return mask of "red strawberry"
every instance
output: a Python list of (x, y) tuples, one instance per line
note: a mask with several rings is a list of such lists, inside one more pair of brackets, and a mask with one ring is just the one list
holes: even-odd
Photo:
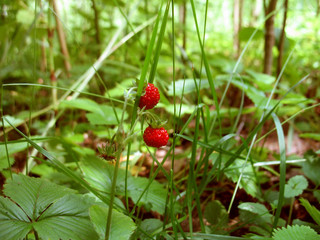
[(158, 88), (153, 85), (154, 84), (149, 83), (148, 84), (145, 90), (145, 94), (140, 98), (139, 107), (142, 109), (144, 106), (146, 110), (149, 109), (151, 109), (159, 102), (160, 96)]
[(163, 127), (159, 128), (153, 128), (150, 126), (145, 129), (143, 136), (144, 142), (145, 140), (146, 145), (153, 147), (160, 148), (158, 147), (165, 146), (168, 142), (169, 136), (167, 132)]

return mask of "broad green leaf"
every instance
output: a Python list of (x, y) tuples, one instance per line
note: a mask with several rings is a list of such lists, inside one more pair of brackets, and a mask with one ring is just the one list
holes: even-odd
[[(236, 61), (229, 59), (221, 57), (213, 57), (213, 59), (210, 59), (209, 62), (213, 67), (218, 68), (224, 73), (232, 73), (234, 70), (235, 66), (237, 63)], [(236, 71), (236, 73), (241, 73), (243, 70), (243, 64), (240, 63), (237, 68)]]
[[(186, 114), (192, 114), (196, 107), (197, 106), (193, 105), (181, 104), (181, 116), (185, 115)], [(174, 106), (173, 104), (167, 105), (162, 104), (158, 104), (158, 107), (162, 107), (169, 113), (173, 115), (174, 113)], [(179, 107), (179, 113), (180, 111), (180, 105)]]
[(317, 234), (314, 230), (309, 227), (305, 226), (301, 226), (296, 225), (292, 226), (288, 226), (287, 228), (275, 229), (275, 231), (273, 233), (273, 239), (276, 240), (298, 240), (307, 239), (318, 240), (320, 239), (320, 235)]
[(101, 110), (99, 104), (90, 99), (84, 98), (76, 98), (78, 99), (66, 100), (62, 101), (59, 106), (59, 108), (63, 108), (80, 109), (85, 110), (91, 112), (101, 113)]
[[(14, 159), (12, 156), (12, 154), (22, 151), (27, 148), (27, 142), (22, 142), (12, 143), (8, 142), (7, 145), (8, 152), (9, 156), (10, 163), (12, 164), (14, 163)], [(6, 148), (5, 143), (4, 143), (0, 145), (0, 171), (5, 168), (6, 168), (10, 167), (8, 165)]]
[(256, 72), (248, 69), (246, 72), (253, 77), (253, 83), (257, 84), (257, 85), (261, 90), (266, 91), (272, 90), (273, 86), (272, 84), (275, 82), (275, 77), (265, 74)]
[[(81, 109), (89, 112), (91, 112), (86, 114), (87, 117), (90, 123), (96, 125), (113, 125), (118, 124), (118, 122), (113, 109), (111, 106), (105, 105), (100, 105), (93, 101), (89, 99), (83, 98), (77, 98), (79, 99), (68, 100), (62, 101), (59, 107), (62, 108), (72, 108)], [(122, 110), (118, 108), (115, 108), (116, 112), (118, 116), (121, 116), (122, 112)], [(124, 121), (128, 116), (128, 113), (125, 113), (124, 117)]]
[(272, 222), (272, 217), (273, 217), (269, 212), (269, 211), (263, 204), (250, 202), (244, 202), (246, 203), (241, 203), (238, 207), (240, 210), (240, 219), (245, 222), (247, 221), (252, 222), (258, 225), (260, 224), (267, 223), (271, 224)]
[[(252, 27), (242, 27), (239, 33), (239, 40), (245, 42), (247, 42), (255, 31), (256, 31), (256, 28)], [(263, 38), (264, 36), (264, 35), (263, 31), (259, 29), (258, 31), (253, 38), (253, 40), (259, 40)]]
[[(107, 193), (111, 192), (111, 184), (113, 176), (114, 169), (114, 165), (111, 164), (99, 158), (93, 156), (81, 162), (85, 178), (92, 186), (101, 191)], [(139, 204), (142, 204), (149, 208), (162, 214), (164, 213), (167, 194), (167, 192), (163, 186), (159, 182), (154, 181), (150, 186), (141, 199)], [(139, 177), (134, 177), (130, 175), (128, 177), (128, 195), (132, 198), (133, 202), (137, 202), (137, 201), (147, 185), (150, 179)], [(124, 196), (125, 190), (125, 169), (120, 168), (118, 172), (116, 190), (116, 195)]]
[(31, 225), (30, 221), (27, 216), (20, 207), (8, 198), (3, 198), (5, 197), (0, 196), (0, 239), (23, 239), (28, 233), (32, 228), (32, 223)]
[(89, 209), (92, 204), (92, 200), (79, 195), (72, 194), (68, 194), (57, 201), (50, 206), (48, 208), (38, 219), (38, 221), (34, 223), (34, 228), (42, 239), (96, 239), (97, 235), (90, 221), (89, 216)]
[(48, 207), (48, 206), (67, 194), (74, 193), (74, 190), (69, 189), (65, 187), (57, 185), (45, 180), (37, 178), (33, 178), (27, 177), (23, 175), (14, 175), (13, 180), (9, 179), (4, 187), (4, 194), (9, 197), (20, 206), (29, 217), (33, 219), (37, 219), (41, 215), (42, 211)]
[[(242, 188), (249, 194), (254, 197), (257, 197), (259, 193), (259, 189), (256, 180), (255, 175), (253, 169), (251, 165), (247, 164), (244, 168), (243, 171), (242, 176), (239, 187)], [(225, 171), (225, 175), (229, 178), (234, 182), (237, 182), (241, 173), (244, 161), (240, 160), (241, 159), (236, 159), (233, 164), (229, 167), (229, 169)]]
[(320, 225), (320, 211), (316, 208), (310, 204), (308, 200), (301, 198), (300, 201), (302, 205), (303, 205), (315, 222), (319, 225)]
[(295, 176), (289, 179), (288, 183), (285, 186), (285, 192), (284, 194), (286, 198), (296, 197), (297, 196), (301, 194), (306, 189), (308, 185), (308, 181), (306, 179), (303, 175), (297, 175), (299, 176)]
[(221, 203), (220, 201), (216, 200), (209, 202), (206, 207), (204, 212), (204, 216), (210, 224), (214, 225), (218, 224), (221, 226), (222, 226), (228, 223), (229, 219), (228, 213), (227, 212), (225, 208)]
[[(41, 239), (94, 239), (97, 237), (89, 218), (89, 208), (92, 204), (92, 200), (79, 195), (74, 194), (75, 191), (52, 183), (46, 180), (37, 178), (33, 178), (22, 175), (13, 175), (13, 179), (8, 180), (4, 187), (4, 195), (9, 198), (0, 197), (1, 208), (0, 209), (0, 219), (4, 219), (0, 223), (0, 239), (21, 239), (32, 229), (35, 229)], [(8, 236), (7, 230), (7, 229), (12, 229)], [(12, 235), (12, 238), (7, 237)]]
[[(173, 84), (175, 84), (175, 93), (176, 95), (181, 96), (183, 89), (184, 82), (185, 80), (184, 93), (184, 94), (188, 94), (191, 93), (196, 92), (196, 88), (194, 79), (178, 79), (180, 80), (173, 81), (169, 87), (168, 90), (168, 94), (169, 96), (173, 96)], [(210, 87), (209, 83), (207, 79), (202, 79), (201, 82), (201, 89), (209, 88)], [(196, 83), (199, 87), (200, 81), (200, 79), (196, 79)]]
[[(139, 228), (148, 234), (152, 236), (154, 232), (160, 229), (162, 229), (163, 225), (163, 223), (161, 220), (157, 219), (144, 219), (141, 223)], [(150, 238), (146, 236), (143, 232), (139, 231), (139, 239), (144, 240), (150, 239)]]
[[(14, 117), (6, 115), (4, 117), (14, 125), (16, 126), (21, 124), (21, 122), (22, 124), (24, 120), (19, 118)], [(7, 128), (5, 127), (10, 127), (10, 126), (5, 120), (4, 123), (4, 127)], [(0, 121), (0, 127), (2, 127), (2, 121)]]
[[(241, 81), (237, 79), (239, 78), (234, 77), (231, 82), (232, 84), (240, 89), (245, 92), (246, 95), (254, 102), (255, 106), (259, 107), (261, 109), (265, 109), (268, 99), (265, 94), (264, 91), (258, 89), (245, 81)], [(227, 81), (229, 80), (228, 76), (224, 75), (219, 75), (216, 77), (218, 81)], [(278, 102), (277, 100), (271, 99), (267, 109), (272, 109)]]
[[(111, 228), (109, 239), (126, 240), (128, 240), (135, 229), (136, 227), (134, 223), (131, 218), (115, 210), (112, 211)], [(99, 239), (104, 239), (106, 230), (107, 218), (108, 212), (108, 208), (106, 205), (105, 207), (98, 205), (93, 205), (90, 209), (90, 217), (95, 229), (99, 235)]]

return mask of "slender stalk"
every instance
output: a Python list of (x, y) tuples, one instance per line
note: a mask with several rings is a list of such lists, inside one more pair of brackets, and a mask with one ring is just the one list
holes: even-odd
[(112, 184), (110, 196), (110, 202), (108, 212), (106, 229), (105, 236), (105, 240), (109, 240), (110, 234), (111, 225), (112, 217), (113, 205), (115, 192), (116, 182), (117, 177), (118, 173), (119, 165), (120, 163), (121, 149), (118, 149), (117, 155), (116, 157), (116, 161), (114, 173), (112, 181)]
[(116, 135), (116, 143), (117, 147), (116, 162), (114, 170), (114, 174), (113, 176), (111, 189), (110, 196), (110, 202), (108, 212), (106, 229), (105, 236), (105, 240), (109, 240), (111, 225), (112, 218), (113, 204), (115, 196), (115, 192), (117, 179), (120, 162), (120, 158), (122, 151), (124, 148), (124, 142), (122, 138), (124, 133), (123, 132), (123, 126), (125, 111), (127, 107), (127, 103), (129, 98), (130, 92), (130, 90), (125, 97), (125, 102), (124, 102), (122, 114), (118, 129)]
[[(52, 91), (52, 96), (54, 109), (58, 108), (57, 107), (57, 89), (54, 87), (57, 86), (56, 78), (54, 70), (55, 66), (54, 65), (54, 60), (53, 45), (54, 29), (52, 21), (52, 17), (51, 12), (49, 7), (48, 10), (48, 33), (49, 51), (49, 64), (50, 78), (52, 86), (53, 86)], [(49, 0), (51, 1), (49, 2), (52, 7), (53, 4), (53, 0)]]
[(7, 136), (5, 132), (4, 118), (2, 117), (4, 116), (3, 109), (3, 104), (2, 106), (3, 100), (3, 86), (1, 83), (1, 118), (3, 130), (4, 139), (6, 154), (8, 163), (8, 167), (10, 174), (11, 180), (12, 178), (12, 171), (10, 161), (8, 149), (7, 142)]
[(294, 196), (291, 200), (289, 214), (288, 218), (287, 225), (290, 225), (292, 216), (294, 202), (295, 200)]
[(70, 75), (71, 66), (70, 62), (70, 58), (67, 46), (65, 34), (60, 20), (59, 17), (59, 11), (56, 2), (56, 0), (51, 0), (52, 2), (52, 4), (55, 14), (56, 27), (59, 41), (61, 50), (62, 55), (63, 53), (64, 59), (64, 63), (66, 71), (68, 78)]

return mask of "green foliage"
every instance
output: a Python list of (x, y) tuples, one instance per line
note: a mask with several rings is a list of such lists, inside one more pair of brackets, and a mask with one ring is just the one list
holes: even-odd
[(308, 200), (301, 198), (300, 201), (301, 203), (305, 208), (311, 216), (316, 223), (320, 226), (320, 211), (318, 210), (313, 206), (312, 207)]
[[(157, 211), (162, 214), (164, 213), (166, 205), (165, 205), (167, 193), (165, 189), (159, 182), (153, 181), (147, 190), (143, 195), (142, 198), (140, 198), (146, 187), (149, 181), (147, 178), (135, 177), (129, 175), (127, 176), (128, 182), (128, 195), (132, 198), (133, 202), (139, 205), (144, 205), (149, 210)], [(111, 164), (99, 158), (93, 156), (87, 158), (81, 163), (85, 178), (92, 186), (104, 193), (108, 196), (108, 194), (111, 190), (111, 184), (113, 176), (114, 169), (114, 165)], [(117, 176), (116, 195), (124, 196), (125, 192), (125, 176), (126, 178), (125, 170), (120, 168)]]
[(317, 234), (314, 230), (309, 227), (305, 226), (299, 226), (296, 225), (292, 226), (288, 226), (287, 228), (275, 229), (275, 231), (273, 233), (273, 239), (276, 240), (283, 240), (288, 239), (292, 240), (311, 239), (315, 240), (320, 239), (320, 235)]
[(80, 195), (74, 193), (75, 191), (62, 186), (59, 186), (42, 179), (38, 179), (27, 177), (23, 175), (13, 175), (13, 179), (8, 181), (4, 189), (5, 197), (0, 197), (1, 206), (0, 217), (3, 221), (0, 221), (0, 235), (1, 239), (20, 239), (25, 237), (31, 230), (36, 231), (39, 236), (43, 239), (94, 239), (97, 237), (89, 218), (89, 207), (93, 204), (92, 200)]
[(229, 169), (224, 174), (234, 182), (237, 182), (242, 171), (242, 178), (239, 186), (244, 189), (247, 193), (254, 197), (258, 197), (260, 194), (258, 185), (257, 180), (255, 176), (255, 170), (250, 164), (246, 164), (243, 169), (244, 160), (236, 159), (233, 164), (231, 164)]
[(138, 237), (140, 238), (138, 239), (145, 240), (150, 239), (148, 235), (147, 237), (146, 234), (148, 234), (151, 236), (160, 229), (162, 228), (163, 224), (163, 223), (161, 220), (157, 219), (145, 219), (141, 222), (140, 227), (141, 231), (139, 231)]
[[(295, 21), (288, 21), (284, 38), (283, 75), (278, 75), (277, 62), (283, 12), (282, 6), (275, 11), (275, 45), (272, 50), (273, 58), (272, 75), (262, 74), (265, 21), (263, 14), (256, 15), (253, 1), (243, 1), (242, 26), (239, 33), (235, 35), (232, 22), (233, 1), (167, 1), (111, 0), (68, 1), (56, 0), (59, 9), (54, 11), (49, 1), (33, 1), (3, 0), (0, 4), (0, 93), (1, 117), (6, 116), (0, 126), (0, 181), (5, 177), (7, 181), (0, 199), (0, 239), (7, 239), (43, 239), (104, 239), (110, 225), (110, 239), (244, 239), (227, 235), (250, 230), (245, 236), (252, 239), (269, 239), (274, 228), (285, 225), (282, 205), (291, 201), (288, 225), (291, 221), (293, 198), (301, 194), (308, 186), (308, 181), (302, 175), (291, 178), (286, 185), (286, 164), (301, 166), (303, 173), (316, 187), (314, 191), (305, 191), (303, 195), (312, 194), (319, 201), (320, 150), (305, 152), (305, 162), (296, 164), (302, 156), (288, 156), (287, 148), (295, 137), (319, 141), (319, 64), (319, 28), (316, 1), (293, 0), (292, 5), (288, 10), (288, 20), (293, 16)], [(152, 151), (144, 146), (140, 135), (147, 124), (146, 118), (150, 112), (167, 121), (170, 142), (166, 147)], [(146, 82), (156, 82), (161, 94), (161, 101), (154, 111), (139, 111), (138, 102)], [(120, 155), (116, 162), (96, 158), (100, 144), (110, 141), (115, 133), (125, 131), (114, 140)], [(290, 227), (274, 231), (274, 239), (294, 239), (304, 230), (311, 240), (314, 233), (304, 227)], [(55, 21), (56, 13), (63, 26), (70, 58), (63, 53)], [(319, 211), (304, 198), (300, 203), (319, 225)], [(274, 153), (267, 138), (276, 129), (280, 154)], [(210, 201), (207, 192), (212, 195), (221, 194), (230, 205), (228, 212), (219, 200)], [(238, 199), (237, 188), (243, 188), (251, 200)], [(15, 174), (9, 178), (14, 171), (38, 175), (38, 179)], [(314, 224), (294, 219), (293, 224), (305, 225), (317, 229)], [(124, 95), (136, 79), (137, 85), (130, 96)], [(288, 121), (290, 125), (286, 142), (283, 127)], [(65, 61), (70, 61), (72, 68), (69, 74), (65, 69)], [(273, 179), (281, 179), (270, 187), (266, 182)], [(280, 163), (280, 172), (271, 165)], [(48, 37), (51, 27), (54, 31), (53, 38)], [(26, 140), (18, 140), (16, 133), (22, 135)], [(35, 135), (42, 135), (38, 145)], [(239, 203), (238, 212), (232, 203)], [(241, 223), (232, 224), (238, 217)]]
[(285, 191), (284, 195), (286, 198), (290, 198), (295, 197), (301, 194), (306, 189), (308, 185), (308, 181), (306, 179), (303, 175), (297, 175), (299, 176), (295, 176), (289, 179), (288, 183), (285, 186)]
[(304, 157), (308, 160), (302, 164), (302, 170), (306, 177), (307, 176), (314, 184), (319, 185), (320, 185), (319, 173), (320, 169), (320, 157), (315, 153), (312, 150), (305, 152)]
[[(115, 113), (116, 111), (117, 117), (115, 114), (112, 107), (108, 105), (101, 105), (97, 103), (92, 100), (84, 98), (78, 98), (76, 99), (70, 100), (66, 100), (62, 102), (61, 101), (60, 107), (63, 108), (80, 109), (90, 112), (86, 114), (86, 116), (91, 124), (96, 125), (113, 125), (118, 124), (118, 121), (117, 116), (121, 116), (122, 112), (122, 110), (118, 108), (115, 108)], [(124, 119), (126, 119), (128, 115), (126, 113)]]
[(210, 233), (217, 233), (224, 234), (226, 231), (222, 229), (228, 226), (227, 225), (229, 221), (229, 216), (225, 208), (220, 201), (216, 200), (209, 202), (206, 206), (204, 212), (204, 216), (206, 220), (210, 223), (209, 230)]
[[(7, 143), (8, 152), (10, 163), (13, 164), (14, 162), (14, 158), (11, 156), (15, 153), (20, 152), (27, 148), (27, 143), (25, 142), (17, 142), (15, 143)], [(0, 145), (0, 171), (4, 169), (9, 167), (8, 165), (6, 148), (5, 143), (4, 143)]]
[[(135, 225), (131, 218), (115, 210), (113, 210), (112, 215), (111, 226), (110, 239), (128, 240), (135, 229)], [(94, 205), (90, 208), (90, 218), (93, 224), (96, 231), (99, 235), (99, 239), (105, 239), (106, 226), (107, 220), (106, 216), (108, 215), (108, 207), (106, 206)]]

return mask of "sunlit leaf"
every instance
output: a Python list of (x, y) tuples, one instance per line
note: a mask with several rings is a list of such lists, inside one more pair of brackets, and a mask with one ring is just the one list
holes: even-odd
[(285, 192), (284, 194), (286, 198), (296, 197), (297, 196), (301, 194), (306, 189), (308, 185), (308, 181), (306, 179), (303, 175), (297, 175), (299, 176), (295, 176), (289, 179), (288, 183), (285, 186)]

